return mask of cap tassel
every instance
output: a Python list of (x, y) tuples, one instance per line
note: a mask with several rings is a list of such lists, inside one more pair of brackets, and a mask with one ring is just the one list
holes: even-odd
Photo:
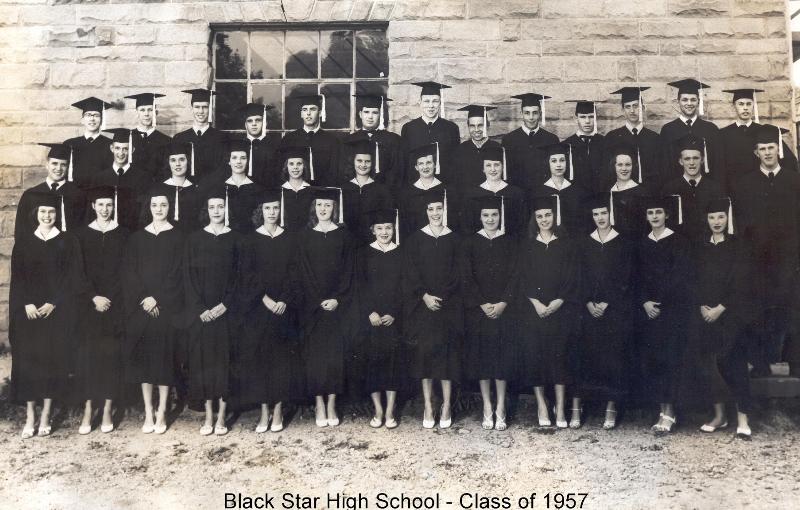
[(435, 175), (440, 175), (441, 172), (440, 159), (439, 145), (438, 141), (434, 142), (436, 146), (436, 152)]
[(777, 127), (778, 135), (778, 155), (779, 159), (784, 159), (783, 141), (782, 140), (781, 131), (780, 127)]
[(442, 222), (443, 226), (447, 227), (447, 209), (448, 211), (447, 202), (447, 190), (445, 187), (443, 195), (443, 211)]
[(129, 142), (128, 140), (129, 145), (128, 156), (127, 161), (129, 165), (133, 163), (132, 155), (134, 148), (133, 138), (132, 134), (133, 130), (129, 131)]
[(376, 140), (375, 145), (375, 174), (379, 174), (380, 172), (380, 148), (378, 143)]
[(384, 99), (382, 95), (380, 98), (379, 123), (378, 128), (380, 130), (384, 130), (385, 128), (385, 122), (384, 103)]
[(488, 138), (488, 121), (487, 108), (483, 107), (483, 132), (484, 138)]
[(677, 198), (678, 204), (678, 225), (682, 225), (683, 223), (683, 214), (682, 203), (682, 199), (680, 195), (676, 194), (677, 195), (672, 195)]
[(545, 100), (543, 97), (540, 101), (540, 108), (541, 116), (540, 125), (545, 127), (546, 123), (545, 104)]
[(444, 119), (445, 118), (445, 109), (444, 90), (440, 88), (440, 109), (439, 116)]
[(190, 165), (191, 163), (190, 174), (191, 176), (195, 176), (195, 156), (194, 143), (190, 141), (191, 149), (191, 158)]
[(225, 194), (224, 215), (224, 222), (225, 226), (229, 226), (229, 215), (228, 194), (228, 187), (226, 184), (225, 189)]
[(593, 101), (593, 127), (592, 136), (594, 136), (597, 134), (598, 130), (597, 121), (598, 123), (597, 116), (597, 112), (595, 103)]
[(68, 166), (68, 176), (67, 178), (69, 182), (73, 182), (73, 148), (74, 147), (70, 146), (70, 154)]
[(733, 211), (732, 206), (732, 201), (730, 197), (728, 199), (729, 202), (728, 215), (727, 233), (730, 235), (734, 235)]
[(250, 146), (248, 160), (248, 177), (252, 177), (253, 173), (253, 142), (251, 139), (250, 144)]
[(214, 98), (214, 93), (212, 89), (209, 94), (209, 105), (208, 122), (210, 126), (213, 122)]
[(175, 185), (175, 198), (174, 203), (175, 205), (173, 218), (175, 222), (179, 221), (179, 187)]
[(505, 197), (501, 195), (500, 222), (500, 230), (499, 228), (500, 233), (504, 233), (505, 231), (505, 224), (506, 226), (505, 217), (504, 198)]
[(152, 127), (155, 128), (157, 127), (157, 116), (156, 99), (155, 94), (153, 94), (152, 103), (153, 110)]
[(753, 110), (754, 120), (757, 124), (760, 123), (758, 105), (755, 93), (753, 95)]
[(502, 177), (503, 181), (507, 181), (507, 168), (506, 151), (504, 147), (502, 147), (502, 163), (503, 167), (502, 172)]
[(396, 215), (394, 226), (395, 234), (395, 241), (397, 246), (401, 245), (400, 244), (400, 239), (399, 218), (399, 209), (395, 209)]
[(637, 157), (638, 177), (638, 183), (641, 184), (642, 182), (642, 171), (641, 158), (640, 149), (637, 145)]
[(643, 122), (643, 103), (641, 97), (641, 90), (638, 91), (640, 95), (638, 99), (639, 108), (638, 115), (638, 122), (641, 123)]
[(609, 221), (612, 228), (615, 224), (614, 207), (614, 201), (613, 192), (614, 194), (613, 188), (610, 192), (609, 203)]
[(60, 217), (61, 229), (63, 233), (67, 230), (65, 210), (64, 197), (63, 195), (60, 195), (60, 213), (61, 219)]
[(560, 226), (561, 224), (561, 208), (560, 197), (557, 193), (552, 195), (556, 198), (556, 226)]
[(309, 149), (309, 164), (310, 180), (313, 182), (315, 179), (314, 171), (313, 156), (313, 150), (310, 146)]
[(705, 138), (703, 140), (704, 147), (703, 150), (704, 166), (704, 170), (707, 175), (711, 171), (708, 156), (707, 146)]
[(699, 106), (698, 110), (700, 115), (704, 115), (704, 98), (703, 89), (702, 85), (701, 85), (698, 91), (699, 101)]
[(101, 123), (100, 130), (105, 132), (106, 128), (106, 124), (105, 107), (103, 103), (101, 106)]
[(343, 201), (343, 192), (342, 188), (338, 188), (339, 194), (339, 224), (344, 223)]
[(574, 179), (573, 161), (572, 146), (571, 144), (568, 144), (569, 149), (569, 158), (568, 162), (569, 168), (569, 180), (571, 183)]
[(113, 218), (115, 222), (118, 222), (118, 188), (114, 186), (114, 213)]
[(264, 104), (263, 113), (262, 128), (260, 137), (261, 139), (265, 138), (266, 134), (267, 118), (267, 109), (266, 104)]
[(321, 103), (320, 122), (325, 124), (326, 120), (326, 98), (324, 94), (320, 94), (321, 98)]

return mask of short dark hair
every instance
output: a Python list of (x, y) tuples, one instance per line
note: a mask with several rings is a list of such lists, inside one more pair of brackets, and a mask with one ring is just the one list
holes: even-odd
[[(319, 221), (316, 215), (315, 206), (317, 199), (312, 199), (310, 203), (309, 216), (309, 221), (308, 226), (312, 228), (316, 227)], [(333, 200), (333, 212), (332, 216), (331, 221), (338, 224), (340, 219), (339, 216), (338, 200)]]

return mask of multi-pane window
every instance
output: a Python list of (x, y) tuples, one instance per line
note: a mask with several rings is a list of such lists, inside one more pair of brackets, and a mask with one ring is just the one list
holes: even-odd
[(327, 121), (322, 127), (332, 130), (348, 131), (356, 128), (355, 100), (352, 95), (358, 93), (386, 94), (388, 87), (388, 42), (385, 25), (351, 28), (326, 29), (322, 26), (273, 29), (262, 27), (230, 30), (218, 29), (214, 32), (213, 54), (215, 101), (215, 124), (217, 128), (229, 131), (240, 131), (244, 129), (242, 117), (237, 110), (250, 101), (272, 105), (273, 109), (268, 112), (268, 131), (288, 131), (302, 127), (297, 96), (320, 93), (326, 96)]

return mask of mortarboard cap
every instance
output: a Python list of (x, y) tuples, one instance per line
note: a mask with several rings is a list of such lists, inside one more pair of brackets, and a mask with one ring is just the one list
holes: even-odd
[(437, 145), (434, 143), (429, 143), (413, 148), (410, 152), (411, 160), (414, 164), (420, 158), (425, 157), (431, 155), (435, 157), (437, 152)]
[(106, 130), (113, 134), (111, 141), (113, 143), (131, 144), (131, 130), (126, 128), (113, 128), (108, 130)]
[(274, 108), (272, 105), (268, 105), (257, 103), (249, 103), (239, 109), (239, 110), (243, 115), (244, 119), (255, 116), (262, 117), (264, 116), (266, 110), (271, 110)]
[(196, 102), (211, 102), (211, 96), (216, 93), (212, 90), (200, 88), (182, 90), (182, 92), (192, 95), (190, 101), (192, 104)]
[(289, 99), (300, 107), (308, 105), (315, 105), (313, 106), (321, 107), (323, 100), (323, 96), (320, 94), (307, 94), (303, 95), (290, 96)]
[(729, 93), (733, 94), (732, 103), (742, 98), (754, 100), (755, 98), (755, 93), (762, 92), (765, 91), (761, 89), (749, 88), (741, 88), (737, 89), (726, 89), (721, 92)]
[(755, 140), (756, 144), (762, 143), (760, 144), (774, 143), (782, 145), (781, 136), (789, 132), (787, 129), (768, 124), (764, 124), (757, 130)]
[(590, 100), (581, 99), (579, 100), (567, 100), (564, 102), (572, 103), (576, 103), (575, 115), (582, 114), (596, 114), (595, 102)]
[(136, 108), (143, 106), (154, 105), (156, 98), (165, 97), (165, 94), (155, 93), (151, 93), (142, 93), (126, 96), (124, 98), (130, 99), (134, 99)]
[(376, 144), (367, 138), (360, 138), (358, 139), (352, 140), (345, 142), (349, 147), (353, 154), (368, 154), (374, 156)]
[(482, 161), (503, 161), (504, 151), (502, 147), (490, 147), (490, 148), (481, 149), (480, 153)]
[(416, 86), (421, 87), (421, 95), (441, 95), (441, 90), (451, 88), (450, 86), (431, 81), (425, 82), (416, 82), (412, 84)]
[(536, 93), (526, 93), (517, 95), (510, 96), (513, 98), (522, 100), (522, 107), (527, 107), (534, 106), (541, 107), (541, 102), (546, 99), (550, 99), (550, 96), (543, 95)]
[(694, 150), (698, 151), (703, 152), (705, 151), (704, 140), (701, 138), (691, 133), (677, 140), (677, 147), (679, 151), (688, 150)]
[(610, 94), (615, 95), (621, 95), (621, 104), (623, 105), (629, 102), (641, 100), (641, 93), (646, 90), (651, 88), (646, 86), (641, 86), (633, 87), (627, 86), (610, 93)]
[(287, 146), (280, 149), (281, 160), (285, 163), (288, 159), (295, 158), (301, 158), (305, 161), (309, 160), (309, 153), (311, 148), (308, 146)]
[(34, 211), (39, 207), (50, 207), (58, 209), (60, 204), (60, 195), (53, 193), (49, 191), (32, 191), (29, 193), (31, 200), (30, 204), (31, 206), (31, 210)]
[(257, 199), (259, 204), (277, 202), (281, 201), (281, 189), (268, 189), (259, 193)]
[(499, 211), (501, 209), (503, 200), (502, 196), (498, 195), (488, 195), (484, 196), (478, 197), (472, 199), (472, 206), (475, 211), (479, 214), (481, 210), (488, 209), (495, 209)]
[(81, 100), (72, 104), (73, 107), (80, 108), (84, 113), (92, 111), (97, 112), (104, 112), (105, 109), (113, 108), (113, 105), (95, 97), (89, 97)]
[(111, 186), (102, 185), (90, 188), (87, 192), (87, 197), (90, 203), (92, 203), (99, 199), (106, 198), (114, 200), (116, 192), (115, 187)]
[(397, 217), (397, 210), (393, 209), (381, 209), (379, 210), (371, 211), (368, 215), (369, 225), (382, 224), (395, 224)]
[(236, 152), (249, 152), (250, 148), (250, 144), (248, 140), (244, 139), (230, 139), (227, 143), (227, 153)]
[(630, 156), (635, 161), (637, 157), (637, 148), (632, 145), (625, 143), (618, 143), (609, 149), (609, 155), (613, 158), (619, 155), (625, 155)]
[(38, 145), (50, 148), (47, 158), (50, 159), (56, 159), (68, 161), (70, 158), (70, 147), (64, 144), (58, 143), (38, 143)]
[(606, 191), (607, 192), (600, 192), (589, 195), (583, 202), (584, 207), (588, 211), (592, 211), (596, 209), (607, 208), (610, 212), (610, 207), (611, 193)]
[(497, 109), (494, 107), (490, 106), (474, 105), (468, 105), (458, 109), (458, 111), (467, 111), (467, 117), (470, 118), (480, 117), (486, 119), (486, 112)]
[(710, 88), (710, 86), (694, 79), (686, 79), (670, 82), (667, 84), (673, 87), (678, 89), (678, 97), (682, 94), (690, 94), (699, 95), (699, 90), (701, 89)]
[(314, 200), (330, 200), (339, 201), (340, 197), (340, 189), (333, 187), (318, 187), (313, 190), (312, 196)]
[(559, 142), (537, 147), (539, 150), (544, 152), (548, 157), (559, 154), (565, 155), (569, 154), (570, 150), (570, 145), (567, 143)]
[(174, 141), (174, 140), (169, 143), (165, 145), (163, 149), (163, 153), (167, 158), (172, 155), (183, 154), (188, 156), (191, 152), (191, 147), (189, 143)]
[(358, 109), (367, 108), (381, 108), (382, 102), (388, 102), (393, 101), (387, 97), (381, 95), (371, 94), (354, 94), (353, 97), (357, 98)]
[(705, 211), (706, 213), (725, 212), (727, 213), (729, 209), (731, 201), (729, 197), (720, 197), (708, 201), (706, 204)]
[(165, 197), (170, 198), (173, 192), (173, 187), (163, 183), (156, 183), (148, 189), (144, 196), (146, 198), (147, 202), (154, 197), (164, 196)]
[(432, 203), (437, 203), (441, 202), (444, 203), (445, 199), (445, 192), (443, 188), (438, 189), (427, 190), (423, 195), (423, 200), (425, 208)]
[(557, 200), (555, 195), (542, 195), (533, 197), (531, 211), (536, 212), (534, 211), (540, 210), (549, 209), (555, 212), (557, 208)]
[(227, 201), (227, 191), (228, 185), (224, 183), (219, 183), (208, 187), (203, 195), (203, 199), (206, 204), (208, 200), (213, 199), (222, 199)]

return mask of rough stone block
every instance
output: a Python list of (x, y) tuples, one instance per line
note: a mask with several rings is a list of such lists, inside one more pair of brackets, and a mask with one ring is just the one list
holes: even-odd
[[(572, 32), (574, 23), (566, 20), (552, 19), (554, 20), (530, 19), (518, 20), (520, 27), (520, 39), (568, 39), (572, 36)], [(634, 34), (637, 30), (634, 26)]]
[(207, 82), (210, 71), (208, 64), (204, 61), (192, 61), (190, 62), (175, 62), (169, 65), (167, 70), (164, 84), (170, 86), (174, 85), (179, 86), (195, 86)]
[[(9, 211), (0, 211), (0, 237), (13, 237), (15, 216), (15, 212)], [(6, 283), (10, 280), (8, 272), (9, 268), (10, 260), (0, 260), (0, 267), (5, 266), (5, 277), (0, 280), (0, 282)], [(1, 268), (0, 272), (2, 272)]]
[(681, 19), (683, 20), (663, 21), (642, 21), (640, 24), (640, 35), (644, 38), (693, 38), (699, 35), (700, 26), (698, 21), (691, 19)]
[(500, 21), (478, 20), (456, 20), (443, 22), (441, 36), (441, 40), (473, 40), (492, 41), (500, 39)]
[(349, 15), (355, 1), (349, 0), (343, 0), (341, 1), (335, 2), (329, 19), (336, 21), (345, 21), (349, 20)]
[(4, 77), (0, 82), (0, 89), (13, 89), (45, 86), (47, 81), (48, 69), (48, 64), (0, 64), (0, 76)]
[(212, 22), (221, 22), (226, 21), (224, 6), (226, 4), (216, 3), (211, 3), (209, 4), (203, 5), (204, 13), (204, 17), (207, 21)]
[(435, 0), (430, 2), (425, 10), (425, 18), (430, 19), (445, 19), (449, 20), (456, 19), (463, 19), (466, 14), (466, 2), (463, 0)]
[(542, 49), (543, 43), (539, 40), (521, 40), (517, 41), (512, 41), (492, 42), (488, 43), (487, 56), (492, 57), (516, 57), (539, 56), (542, 54)]
[(593, 42), (584, 40), (579, 41), (575, 40), (568, 40), (564, 41), (546, 41), (542, 43), (542, 55), (591, 55), (594, 53)]
[(506, 82), (556, 82), (562, 80), (563, 70), (564, 66), (563, 59), (559, 57), (522, 57), (518, 58), (510, 58), (505, 62)]
[[(20, 188), (22, 184), (22, 171), (18, 168), (0, 168), (0, 188), (8, 189), (9, 188)], [(1, 167), (6, 165), (4, 163), (0, 163)]]
[(442, 61), (439, 65), (439, 72), (445, 83), (495, 83), (503, 81), (503, 62), (491, 59), (473, 59), (461, 58), (461, 59), (450, 61)]
[(283, 13), (280, 8), (280, 3), (272, 1), (266, 3), (262, 2), (261, 8), (264, 18), (268, 21), (284, 21)]
[(539, 0), (506, 0), (491, 2), (487, 2), (484, 0), (468, 0), (467, 18), (486, 18), (490, 19), (505, 18), (513, 18), (538, 17), (541, 9)]
[(165, 81), (164, 64), (160, 63), (110, 63), (108, 66), (108, 85), (112, 87), (163, 86)]
[(541, 0), (541, 9), (542, 17), (549, 18), (581, 18), (602, 17), (603, 13), (603, 1), (570, 0)]
[[(5, 239), (0, 239), (0, 256), (5, 257), (10, 257), (12, 252), (13, 246), (13, 239), (3, 238)], [(6, 203), (10, 203), (11, 207), (15, 208), (18, 202), (22, 192), (21, 190), (13, 190), (11, 191), (4, 191), (4, 196), (12, 197), (13, 201), (6, 201)]]
[(387, 32), (387, 36), (392, 43), (396, 40), (403, 41), (436, 40), (440, 38), (442, 26), (441, 22), (437, 21), (393, 21), (389, 26)]
[(390, 75), (393, 79), (393, 83), (408, 83), (420, 81), (429, 81), (437, 74), (437, 65), (436, 61), (429, 59), (404, 59), (390, 62)]
[(636, 37), (639, 29), (638, 22), (634, 21), (581, 21), (572, 23), (574, 26), (572, 34), (572, 38), (589, 39), (607, 39), (624, 38), (628, 39)]
[(701, 35), (707, 37), (724, 38), (749, 38), (762, 37), (764, 33), (765, 20), (757, 18), (742, 18), (738, 19), (721, 18), (717, 19), (710, 19), (702, 21), (701, 30)]
[(639, 18), (650, 17), (660, 17), (665, 16), (667, 0), (638, 0), (631, 2), (622, 2), (618, 0), (603, 0), (603, 12), (610, 17), (635, 17)]
[(48, 45), (56, 47), (62, 46), (77, 47), (87, 47), (96, 46), (98, 43), (96, 32), (96, 27), (92, 26), (87, 28), (79, 27), (73, 29), (69, 28), (55, 28), (49, 31), (47, 36)]
[(159, 43), (166, 44), (208, 44), (210, 33), (208, 27), (204, 25), (199, 24), (195, 25), (165, 25), (157, 27), (156, 39)]
[(701, 80), (733, 80), (742, 79), (760, 81), (768, 79), (772, 76), (770, 63), (767, 59), (755, 57), (729, 56), (708, 56), (698, 58), (698, 66), (702, 71)]
[[(10, 260), (6, 259), (0, 259), (0, 282), (6, 283), (10, 282)], [(0, 330), (4, 331), (8, 331), (7, 311), (2, 308), (7, 308), (6, 304), (0, 304), (0, 313), (7, 312), (3, 315), (4, 319), (0, 319)], [(9, 227), (10, 222), (11, 233), (13, 234), (13, 226), (14, 220), (12, 215), (11, 219), (3, 218), (2, 223), (0, 226), (0, 232), (4, 233)], [(4, 216), (9, 213), (3, 213)]]
[(311, 20), (315, 20), (326, 21), (330, 19), (335, 2), (333, 1), (317, 1), (314, 6), (310, 18)]
[(197, 60), (201, 61), (208, 62), (210, 58), (210, 52), (208, 47), (199, 45), (189, 45), (184, 48), (184, 56), (183, 60), (191, 61), (195, 61)]
[(783, 0), (732, 0), (733, 4), (733, 16), (746, 16), (779, 17), (784, 18), (784, 14), (785, 4)]
[(414, 55), (423, 58), (439, 58), (462, 57), (479, 57), (486, 56), (487, 52), (487, 43), (480, 41), (468, 41), (464, 42), (422, 42), (414, 44)]
[(659, 56), (643, 56), (638, 58), (638, 67), (639, 79), (643, 81), (652, 80), (667, 80), (694, 74), (696, 70), (695, 66), (696, 62), (694, 57), (671, 57), (667, 58)]
[(780, 18), (769, 18), (764, 20), (765, 26), (765, 33), (766, 37), (785, 37), (787, 31), (786, 20), (782, 17)]
[(223, 19), (227, 22), (238, 22), (245, 21), (242, 10), (241, 6), (237, 3), (226, 3), (222, 5)]
[(79, 65), (71, 64), (52, 64), (50, 70), (50, 82), (53, 87), (62, 87), (74, 88), (81, 87), (92, 88), (105, 86), (105, 64), (101, 63), (83, 63)]
[(677, 41), (665, 41), (660, 43), (660, 49), (659, 53), (663, 56), (676, 56), (682, 54), (682, 47), (681, 42)]
[(4, 27), (7, 26), (15, 25), (19, 22), (21, 9), (20, 7), (10, 6), (0, 7), (0, 26)]
[(121, 45), (131, 44), (132, 45), (143, 45), (155, 43), (156, 33), (156, 28), (151, 26), (134, 25), (136, 26), (117, 26), (115, 30), (115, 40), (116, 44)]
[(703, 17), (725, 15), (730, 14), (730, 0), (670, 0), (669, 5), (669, 14), (677, 16), (690, 16)]
[(388, 20), (392, 17), (392, 13), (395, 6), (395, 2), (390, 2), (375, 2), (370, 15), (370, 20)]
[[(46, 170), (42, 166), (36, 166), (38, 167), (27, 168), (23, 170), (23, 188), (27, 189), (36, 185), (42, 182), (46, 178), (47, 174)], [(36, 162), (40, 165), (41, 158)]]
[(41, 147), (36, 145), (25, 145), (21, 146), (0, 146), (0, 160), (3, 166), (14, 167), (22, 167), (29, 166), (33, 164), (38, 165), (42, 156)]
[(514, 19), (510, 20), (505, 19), (501, 20), (500, 28), (501, 36), (503, 41), (516, 41), (520, 39), (521, 24), (519, 19)]
[(783, 37), (778, 39), (746, 40), (736, 41), (736, 54), (788, 54), (791, 50), (790, 43)]
[(635, 81), (638, 75), (636, 61), (633, 59), (622, 59), (617, 62), (617, 79), (621, 81)]
[(587, 58), (574, 57), (570, 58), (564, 58), (564, 81), (610, 81), (617, 79), (617, 59), (613, 57), (599, 57)]
[(395, 58), (402, 58), (411, 57), (416, 43), (410, 42), (392, 42), (390, 45), (388, 50), (390, 59)]
[(736, 52), (737, 45), (737, 41), (719, 40), (699, 40), (697, 41), (689, 41), (681, 43), (681, 47), (682, 53), (686, 55), (701, 54), (714, 54), (718, 55), (727, 54), (732, 54)]
[(95, 4), (93, 5), (77, 5), (77, 24), (102, 24), (106, 23), (125, 24), (135, 23), (138, 17), (138, 12), (143, 6), (130, 4), (126, 5)]
[[(7, 334), (9, 325), (8, 318), (8, 304), (0, 304), (0, 331), (5, 332), (4, 336), (7, 340)], [(7, 341), (0, 337), (0, 342), (7, 346)], [(0, 280), (1, 281), (6, 282), (10, 280)]]
[(60, 6), (48, 5), (40, 6), (28, 6), (23, 9), (21, 13), (20, 20), (23, 25), (76, 25), (76, 10), (75, 6), (69, 5)]
[(141, 4), (137, 10), (137, 23), (188, 23), (206, 21), (202, 5), (194, 5), (191, 3), (159, 3)]
[(654, 55), (659, 53), (659, 44), (655, 41), (635, 41), (613, 40), (594, 41), (594, 49), (596, 55)]
[(74, 136), (74, 128), (60, 127), (41, 127), (37, 126), (33, 127), (27, 127), (23, 126), (21, 129), (21, 134), (22, 138), (20, 143), (29, 144), (35, 144), (43, 140), (64, 140), (73, 136)]
[(294, 1), (284, 3), (287, 19), (290, 21), (300, 21), (308, 19), (311, 13), (315, 0), (292, 0)]
[(373, 4), (373, 0), (367, 0), (363, 1), (359, 0), (353, 6), (350, 12), (350, 20), (367, 20), (372, 9)]
[(392, 19), (397, 20), (407, 20), (425, 18), (424, 14), (428, 1), (424, 0), (399, 0), (395, 2), (395, 6), (392, 15)]

